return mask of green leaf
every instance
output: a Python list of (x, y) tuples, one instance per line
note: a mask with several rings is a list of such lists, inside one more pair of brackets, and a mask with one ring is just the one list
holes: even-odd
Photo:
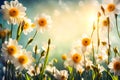
[(115, 80), (119, 80), (118, 77), (119, 76), (113, 76), (113, 79)]
[(68, 66), (67, 67), (67, 68), (71, 75), (73, 68), (69, 66)]
[(28, 76), (28, 74), (25, 74), (25, 76), (26, 80), (31, 80), (31, 78), (32, 77)]

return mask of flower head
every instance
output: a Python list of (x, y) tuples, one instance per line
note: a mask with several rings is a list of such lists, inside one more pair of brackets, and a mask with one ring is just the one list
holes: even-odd
[(107, 66), (109, 67), (111, 72), (114, 72), (114, 74), (119, 76), (120, 74), (120, 57), (115, 57), (117, 58), (113, 58), (112, 61), (113, 62), (109, 62), (111, 63)]
[(67, 80), (68, 78), (68, 71), (64, 70), (58, 71), (57, 69), (54, 74), (54, 77), (58, 80)]
[(13, 58), (17, 57), (21, 51), (22, 46), (18, 45), (18, 42), (16, 40), (10, 39), (8, 40), (10, 41), (6, 41), (2, 44), (2, 48), (1, 51), (2, 49), (2, 54), (5, 58), (7, 60), (13, 60)]
[(24, 68), (27, 69), (29, 68), (34, 59), (33, 58), (31, 52), (27, 52), (26, 50), (22, 50), (22, 51), (19, 55), (19, 56), (15, 58), (15, 60), (14, 64), (17, 70), (18, 69), (23, 70)]
[(120, 2), (119, 2), (116, 0), (105, 0), (103, 1), (104, 5), (104, 6), (106, 13), (110, 13), (119, 14), (120, 12)]
[(5, 19), (9, 22), (7, 23), (14, 24), (20, 23), (21, 19), (27, 14), (25, 13), (26, 9), (25, 6), (24, 8), (22, 4), (17, 1), (19, 0), (14, 0), (16, 1), (11, 1), (10, 3), (6, 1), (4, 1), (4, 5), (1, 6), (4, 17), (4, 19)]
[(42, 32), (46, 31), (45, 30), (50, 28), (51, 26), (52, 21), (50, 16), (45, 14), (40, 14), (42, 15), (38, 15), (35, 19), (35, 24), (37, 25), (37, 29)]
[(30, 19), (26, 18), (24, 18), (24, 21), (25, 23), (23, 27), (23, 33), (26, 35), (32, 31), (33, 31), (34, 25), (31, 21)]
[(79, 69), (79, 67), (80, 69), (83, 64), (83, 55), (79, 53), (78, 53), (75, 51), (71, 51), (68, 55), (70, 56), (67, 56), (67, 58), (65, 62), (64, 63), (65, 67), (69, 66), (74, 67), (78, 72)]

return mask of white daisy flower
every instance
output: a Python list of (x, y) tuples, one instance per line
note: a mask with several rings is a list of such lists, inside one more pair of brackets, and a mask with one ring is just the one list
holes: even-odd
[(55, 66), (47, 65), (45, 70), (52, 74), (54, 74), (56, 70), (57, 70)]
[(91, 44), (91, 38), (86, 35), (83, 35), (82, 38), (74, 43), (73, 44), (72, 50), (73, 49), (74, 49), (79, 52), (80, 52), (80, 53), (91, 52), (92, 47)]
[(25, 69), (29, 69), (30, 66), (34, 60), (32, 56), (32, 53), (30, 52), (25, 51), (27, 50), (22, 50), (22, 51), (17, 58), (15, 58), (14, 64), (16, 68), (17, 69), (21, 70)]
[(95, 55), (96, 59), (97, 64), (98, 63), (101, 63), (107, 61), (108, 57), (107, 53), (105, 51), (101, 50), (100, 53), (99, 53)]
[(25, 6), (24, 8), (22, 4), (17, 1), (19, 0), (13, 0), (15, 1), (10, 1), (10, 3), (6, 1), (4, 1), (4, 5), (1, 6), (4, 17), (4, 19), (6, 19), (9, 24), (15, 24), (20, 23), (22, 17), (23, 18), (26, 14), (25, 12), (26, 10)]
[(114, 72), (114, 74), (120, 76), (120, 57), (116, 57), (112, 59), (112, 62), (109, 62), (111, 63), (107, 66), (109, 67), (111, 72)]
[(54, 74), (54, 77), (58, 80), (67, 80), (68, 78), (68, 71), (64, 70), (58, 71), (57, 69)]
[(5, 41), (2, 45), (2, 49), (0, 50), (2, 50), (2, 54), (5, 58), (5, 60), (12, 60), (17, 57), (18, 57), (18, 56), (21, 51), (22, 46), (18, 45), (18, 44), (17, 40), (9, 39), (9, 41)]
[(34, 76), (40, 74), (40, 69), (42, 65), (42, 64), (37, 65), (39, 66), (33, 65), (35, 66), (30, 66), (30, 67), (27, 72), (29, 75)]
[(119, 0), (103, 0), (103, 4), (105, 5), (103, 5), (106, 11), (106, 13), (110, 13), (119, 14), (120, 12), (120, 4)]
[(84, 59), (82, 54), (80, 53), (75, 52), (77, 51), (71, 51), (68, 55), (66, 61), (64, 63), (65, 67), (69, 66), (73, 67), (78, 71), (79, 71), (79, 67), (80, 69), (82, 65), (83, 67), (83, 59)]
[(50, 16), (45, 14), (40, 14), (42, 15), (38, 15), (35, 19), (35, 23), (37, 26), (37, 30), (40, 30), (38, 31), (43, 32), (51, 27), (51, 25), (52, 21)]
[[(107, 16), (102, 16), (101, 15), (99, 24), (100, 30), (101, 35), (106, 34), (108, 30), (108, 26), (109, 27), (109, 31), (111, 31), (114, 26), (113, 22), (112, 21), (113, 18), (110, 19), (110, 17), (108, 22)], [(112, 17), (112, 16), (111, 15), (111, 17)], [(110, 21), (110, 22), (109, 23), (109, 21)]]
[(26, 18), (24, 18), (25, 23), (23, 27), (23, 33), (26, 35), (32, 31), (33, 31), (34, 25), (31, 21), (30, 19)]
[(87, 58), (86, 59), (86, 70), (90, 70), (92, 65), (93, 65), (92, 61)]

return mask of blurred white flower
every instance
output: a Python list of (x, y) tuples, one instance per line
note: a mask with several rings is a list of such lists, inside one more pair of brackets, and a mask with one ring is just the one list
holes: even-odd
[(2, 52), (2, 57), (3, 55), (6, 61), (8, 60), (13, 61), (15, 61), (13, 59), (17, 57), (18, 57), (19, 53), (20, 54), (22, 46), (18, 45), (18, 44), (17, 40), (14, 40), (10, 38), (9, 41), (5, 41), (2, 45), (2, 50), (1, 48)]
[(103, 0), (103, 5), (107, 14), (111, 14), (111, 13), (115, 14), (119, 14), (120, 12), (120, 4), (119, 0)]
[(95, 57), (96, 57), (96, 61), (97, 63), (101, 63), (107, 61), (108, 57), (108, 56), (106, 52), (102, 50), (100, 50), (100, 53), (96, 54)]
[(37, 15), (39, 16), (35, 17), (35, 23), (37, 27), (37, 30), (41, 32), (45, 32), (44, 31), (49, 29), (50, 28), (51, 28), (52, 21), (50, 16), (45, 14), (40, 14), (42, 15)]
[(1, 6), (4, 17), (4, 19), (6, 19), (7, 20), (9, 24), (19, 24), (22, 18), (27, 14), (25, 13), (26, 9), (25, 6), (24, 8), (22, 4), (17, 1), (19, 0), (13, 0), (15, 1), (10, 1), (10, 4), (8, 1), (4, 1), (4, 5)]
[(77, 51), (72, 51), (68, 54), (67, 58), (64, 63), (65, 67), (69, 66), (74, 67), (78, 72), (80, 67), (81, 68), (82, 65), (83, 67), (83, 55), (80, 53), (75, 52)]
[(61, 71), (57, 70), (56, 70), (54, 74), (54, 77), (58, 80), (67, 80), (68, 78), (68, 71), (66, 70), (59, 70)]
[(41, 66), (43, 65), (39, 64), (38, 66), (34, 65), (35, 66), (30, 66), (30, 67), (27, 72), (29, 75), (34, 76), (39, 74), (40, 72)]
[(73, 49), (74, 49), (80, 53), (82, 53), (89, 52), (87, 53), (91, 52), (92, 47), (91, 44), (91, 38), (86, 35), (82, 35), (82, 38), (74, 43), (73, 44), (72, 50)]
[(30, 19), (26, 18), (24, 18), (24, 21), (25, 23), (23, 27), (23, 33), (26, 35), (32, 31), (33, 31), (34, 26), (35, 26), (31, 21)]
[(27, 51), (24, 49), (22, 51), (17, 58), (15, 58), (14, 64), (16, 68), (17, 69), (21, 70), (25, 69), (29, 69), (30, 65), (32, 64), (34, 60), (32, 56), (32, 53)]
[(109, 67), (111, 72), (114, 72), (114, 74), (120, 76), (120, 57), (116, 57), (112, 59), (112, 62), (109, 62), (111, 63), (107, 66)]

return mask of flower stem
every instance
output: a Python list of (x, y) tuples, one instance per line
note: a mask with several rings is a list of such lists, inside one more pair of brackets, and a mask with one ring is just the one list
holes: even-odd
[(97, 23), (97, 53), (96, 51), (97, 55), (99, 51), (100, 40), (99, 33), (99, 18), (98, 16)]
[(37, 33), (37, 29), (34, 35), (27, 43), (25, 47), (25, 50), (27, 48), (29, 44), (33, 41)]
[(42, 80), (45, 69), (48, 61), (49, 51), (51, 40), (49, 38), (48, 43), (48, 45), (46, 53), (46, 57), (45, 58), (42, 70), (40, 74), (41, 76), (41, 80)]
[[(93, 59), (93, 64), (97, 63), (95, 61), (94, 49), (93, 40), (92, 42), (92, 49), (93, 57), (92, 55)], [(93, 29), (91, 35), (91, 39), (92, 39), (94, 31), (95, 31), (95, 24), (93, 24)]]
[(120, 39), (120, 35), (118, 27), (117, 18), (117, 16), (119, 15), (115, 14), (116, 26), (118, 36)]
[[(109, 62), (110, 50), (110, 31), (109, 33), (110, 29), (110, 22), (109, 17), (107, 17), (108, 25), (108, 32), (107, 30), (108, 34), (108, 64), (109, 66)], [(109, 72), (109, 69), (107, 67), (107, 72)], [(108, 80), (108, 76), (107, 74), (107, 78)]]
[(11, 24), (11, 29), (10, 34), (10, 38), (12, 38), (12, 34), (13, 28), (13, 24)]

